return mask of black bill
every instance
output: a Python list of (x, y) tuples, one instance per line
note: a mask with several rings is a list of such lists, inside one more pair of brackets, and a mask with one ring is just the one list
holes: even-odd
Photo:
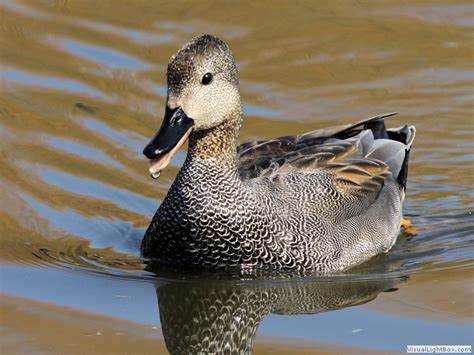
[(186, 141), (190, 133), (191, 133), (193, 121), (185, 114), (181, 107), (171, 110), (167, 106), (163, 122), (158, 132), (143, 150), (143, 154), (150, 160), (150, 172), (153, 178), (158, 178), (161, 172), (169, 163), (172, 157), (176, 152)]

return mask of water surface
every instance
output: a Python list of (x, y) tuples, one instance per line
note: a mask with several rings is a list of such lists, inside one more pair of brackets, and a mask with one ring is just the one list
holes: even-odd
[[(256, 353), (356, 353), (405, 352), (406, 344), (472, 344), (473, 305), (472, 259), (473, 159), (473, 3), (460, 1), (300, 2), (242, 2), (226, 5), (209, 2), (99, 1), (5, 1), (1, 3), (0, 55), (1, 87), (0, 103), (1, 225), (0, 261), (1, 265), (2, 348), (6, 352), (48, 352), (157, 353), (195, 350), (203, 344), (213, 350), (225, 343), (243, 351), (254, 349)], [(404, 211), (417, 230), (402, 234), (392, 251), (345, 274), (328, 277), (313, 275), (278, 275), (262, 270), (256, 275), (243, 272), (205, 273), (147, 267), (138, 252), (143, 232), (184, 161), (185, 151), (179, 152), (158, 182), (150, 179), (141, 149), (160, 126), (166, 93), (165, 70), (170, 56), (193, 36), (208, 32), (222, 37), (231, 45), (240, 71), (245, 115), (241, 141), (269, 138), (347, 123), (385, 112), (400, 111), (387, 125), (415, 124), (418, 132), (411, 158), (407, 198)]]

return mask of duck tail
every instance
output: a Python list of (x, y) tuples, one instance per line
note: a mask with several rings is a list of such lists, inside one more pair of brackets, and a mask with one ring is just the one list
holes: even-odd
[(389, 139), (397, 141), (405, 145), (405, 155), (401, 166), (397, 176), (397, 181), (400, 187), (404, 191), (406, 191), (406, 186), (408, 175), (408, 165), (411, 148), (416, 135), (416, 130), (415, 126), (405, 125), (399, 128), (391, 129), (387, 130), (387, 134)]
[(360, 132), (362, 130), (366, 132), (371, 132), (370, 138), (368, 136), (364, 152), (365, 156), (377, 159), (382, 161), (388, 165), (390, 170), (395, 177), (403, 196), (406, 189), (406, 185), (408, 176), (408, 164), (411, 147), (416, 135), (416, 130), (414, 126), (406, 125), (396, 128), (391, 128), (387, 129), (385, 125), (385, 119), (392, 116), (396, 115), (396, 113), (389, 113), (358, 122), (342, 132), (345, 134), (351, 134), (351, 132)]

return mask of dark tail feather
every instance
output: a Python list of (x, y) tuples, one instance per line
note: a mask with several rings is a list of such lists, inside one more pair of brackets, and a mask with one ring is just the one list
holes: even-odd
[[(396, 174), (397, 181), (401, 189), (405, 190), (408, 174), (408, 165), (410, 149), (416, 134), (416, 130), (414, 126), (403, 125), (402, 127), (386, 129), (385, 123), (385, 119), (398, 114), (394, 112), (373, 117), (372, 118), (360, 121), (348, 127), (333, 135), (333, 137), (341, 139), (346, 139), (354, 136), (358, 134), (363, 130), (371, 130), (375, 141), (383, 139), (401, 143), (402, 144), (391, 144), (388, 142), (378, 145), (377, 152), (373, 151), (369, 153), (378, 159), (389, 163), (392, 172)], [(396, 162), (398, 153), (405, 145), (405, 154), (401, 164)]]
[(408, 175), (408, 164), (410, 152), (410, 149), (407, 149), (406, 152), (404, 160), (400, 171), (397, 177), (397, 181), (401, 188), (405, 191), (406, 191), (406, 186)]
[(358, 134), (362, 130), (371, 130), (375, 139), (388, 138), (387, 131), (385, 125), (385, 118), (393, 116), (398, 114), (395, 112), (380, 115), (367, 119), (363, 120), (351, 125), (350, 126), (335, 134), (334, 135), (335, 138), (346, 139)]
[(397, 129), (391, 129), (387, 131), (389, 139), (395, 140), (401, 142), (407, 146), (406, 153), (399, 173), (397, 177), (397, 181), (400, 186), (404, 190), (406, 190), (406, 186), (408, 175), (408, 165), (411, 148), (413, 142), (416, 134), (416, 130), (414, 126), (406, 125), (402, 127)]
[(374, 137), (374, 139), (387, 139), (389, 138), (387, 132), (384, 119), (382, 118), (368, 122), (364, 125), (364, 129), (369, 130), (371, 130)]

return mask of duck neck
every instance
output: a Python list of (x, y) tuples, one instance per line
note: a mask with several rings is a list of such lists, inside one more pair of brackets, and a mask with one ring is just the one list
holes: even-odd
[(231, 168), (236, 168), (237, 146), (237, 142), (242, 122), (242, 114), (239, 112), (226, 119), (219, 125), (210, 129), (192, 132), (189, 138), (188, 159), (198, 159), (202, 161), (208, 161), (215, 164)]

